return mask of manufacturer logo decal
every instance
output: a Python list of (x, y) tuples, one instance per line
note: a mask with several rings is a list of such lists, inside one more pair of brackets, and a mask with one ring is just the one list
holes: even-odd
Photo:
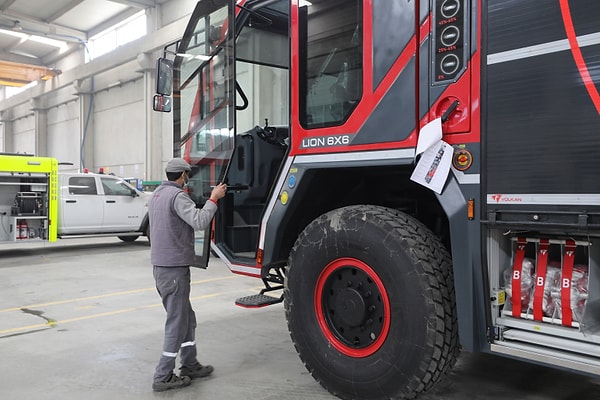
[(490, 196), (493, 201), (497, 203), (519, 203), (523, 201), (524, 200), (520, 197), (516, 196), (506, 196), (502, 194), (495, 194)]

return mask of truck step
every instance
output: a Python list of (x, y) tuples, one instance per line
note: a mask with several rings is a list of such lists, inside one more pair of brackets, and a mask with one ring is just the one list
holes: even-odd
[(266, 295), (261, 293), (262, 294), (258, 294), (239, 298), (235, 301), (235, 304), (241, 307), (248, 308), (258, 308), (267, 306), (279, 303), (283, 301), (283, 294), (279, 298)]

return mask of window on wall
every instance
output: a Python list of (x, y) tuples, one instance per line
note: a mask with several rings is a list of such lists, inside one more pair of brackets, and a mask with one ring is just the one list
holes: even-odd
[(147, 32), (147, 19), (144, 9), (116, 25), (90, 38), (88, 43), (89, 55), (86, 55), (88, 61), (112, 51), (118, 47), (144, 36)]

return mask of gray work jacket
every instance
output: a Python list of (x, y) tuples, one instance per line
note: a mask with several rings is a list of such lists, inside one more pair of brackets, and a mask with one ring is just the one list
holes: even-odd
[(195, 239), (194, 230), (204, 230), (210, 223), (217, 209), (217, 205), (209, 199), (202, 209), (198, 209), (187, 193), (183, 191), (180, 185), (171, 181), (164, 181), (154, 192), (149, 204), (150, 235), (151, 243), (151, 264), (157, 266), (188, 266), (193, 264), (195, 259), (194, 243)]

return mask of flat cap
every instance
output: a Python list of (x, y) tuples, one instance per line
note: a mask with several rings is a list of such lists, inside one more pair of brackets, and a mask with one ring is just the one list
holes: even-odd
[(173, 158), (168, 162), (165, 170), (167, 173), (176, 172), (187, 172), (191, 171), (191, 168), (189, 164), (184, 160), (180, 158)]

